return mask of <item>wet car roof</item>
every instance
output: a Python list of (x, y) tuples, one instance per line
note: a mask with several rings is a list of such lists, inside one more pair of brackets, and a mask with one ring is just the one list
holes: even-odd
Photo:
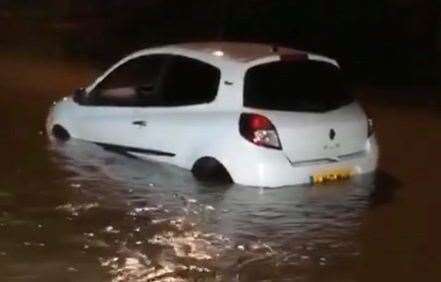
[(276, 55), (287, 54), (304, 54), (307, 52), (277, 46), (273, 45), (253, 43), (225, 42), (200, 42), (198, 43), (186, 43), (169, 46), (170, 48), (174, 48), (187, 50), (200, 53), (203, 55), (217, 55), (222, 56), (233, 61), (242, 62), (248, 62)]
[(196, 57), (208, 59), (215, 57), (220, 58), (225, 62), (228, 61), (236, 63), (246, 63), (250, 62), (275, 56), (279, 57), (282, 55), (314, 55), (307, 52), (274, 45), (254, 43), (234, 42), (196, 42), (194, 43), (184, 43), (171, 45), (155, 48), (150, 48), (138, 51), (133, 54), (133, 56), (154, 52), (160, 52), (184, 54), (191, 54)]

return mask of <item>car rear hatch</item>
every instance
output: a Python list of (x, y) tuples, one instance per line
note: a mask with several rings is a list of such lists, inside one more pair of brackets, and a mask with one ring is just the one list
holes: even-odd
[(363, 111), (344, 87), (340, 73), (339, 68), (329, 63), (309, 60), (301, 60), (299, 61), (279, 61), (255, 66), (248, 70), (245, 78), (244, 105), (248, 111), (258, 113), (268, 118), (276, 128), (284, 152), (293, 165), (306, 165), (316, 163), (335, 161), (356, 156), (363, 154), (367, 137), (367, 120)]

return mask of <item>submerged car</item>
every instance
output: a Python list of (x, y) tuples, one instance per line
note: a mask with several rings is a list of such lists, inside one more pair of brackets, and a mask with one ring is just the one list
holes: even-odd
[(108, 149), (129, 154), (141, 158), (169, 163), (190, 170), (200, 179), (222, 176), (238, 184), (266, 187), (274, 187), (310, 183), (319, 183), (349, 178), (354, 175), (374, 172), (377, 166), (378, 148), (373, 129), (373, 123), (345, 87), (338, 63), (333, 59), (302, 51), (262, 44), (221, 42), (179, 44), (142, 50), (127, 56), (114, 65), (88, 87), (76, 91), (73, 96), (64, 98), (53, 106), (47, 120), (47, 129), (51, 136), (61, 139), (75, 138), (89, 141)]

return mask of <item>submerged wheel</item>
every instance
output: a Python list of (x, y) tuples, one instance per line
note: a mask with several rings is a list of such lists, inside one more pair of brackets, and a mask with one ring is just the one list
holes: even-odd
[(203, 157), (197, 161), (193, 166), (192, 171), (193, 175), (199, 180), (206, 181), (210, 181), (221, 182), (232, 183), (232, 179), (230, 175), (224, 166), (218, 161), (214, 158), (210, 157)]
[(52, 135), (56, 138), (63, 141), (66, 141), (70, 139), (70, 135), (69, 132), (62, 126), (57, 124), (53, 126), (52, 131)]

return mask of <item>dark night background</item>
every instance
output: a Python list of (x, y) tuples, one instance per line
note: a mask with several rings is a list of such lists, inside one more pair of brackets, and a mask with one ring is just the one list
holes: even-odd
[(225, 40), (271, 42), (314, 51), (335, 57), (340, 60), (348, 75), (355, 81), (380, 85), (406, 86), (413, 85), (439, 85), (441, 60), (441, 12), (440, 2), (435, 0), (395, 0), (373, 1), (350, 0), (330, 1), (266, 1), (260, 0), (238, 1), (204, 1), (200, 0), (186, 1), (161, 1), (155, 0), (143, 1), (101, 0), (92, 1), (78, 0), (37, 1), (25, 0), (2, 0), (0, 4), (0, 45), (37, 50), (45, 44), (54, 45), (66, 55), (75, 57), (80, 55), (108, 62), (131, 51), (144, 47), (174, 42), (198, 40)]

